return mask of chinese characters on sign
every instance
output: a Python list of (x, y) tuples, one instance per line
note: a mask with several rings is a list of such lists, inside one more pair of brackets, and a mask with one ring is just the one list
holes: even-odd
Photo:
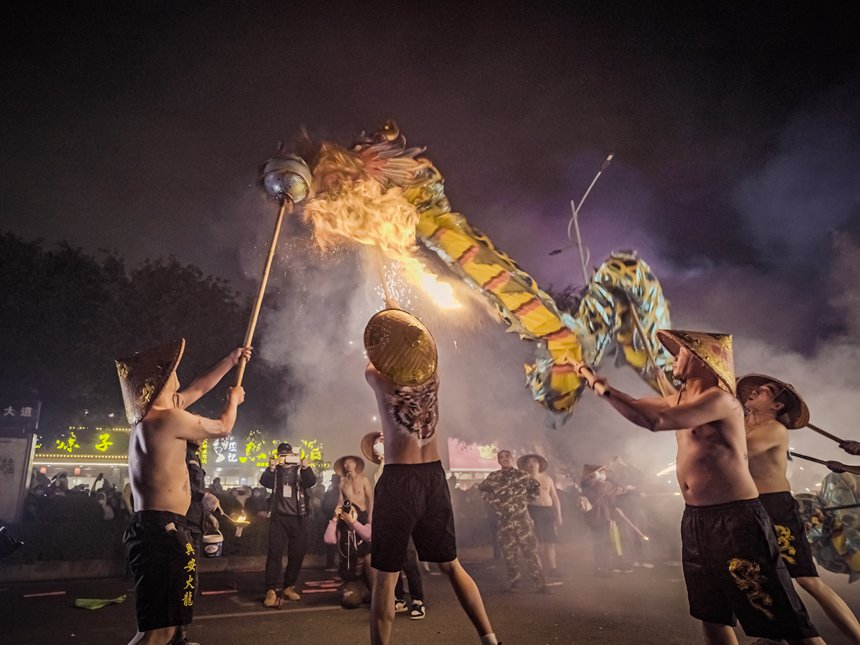
[(79, 450), (81, 446), (77, 441), (77, 436), (75, 431), (69, 432), (67, 437), (56, 440), (56, 447), (58, 451), (63, 451), (69, 453)]
[(6, 476), (10, 476), (15, 474), (15, 462), (14, 457), (8, 457), (4, 456), (0, 458), (0, 474)]
[(41, 405), (39, 401), (18, 402), (14, 401), (5, 401), (0, 406), (0, 427), (31, 430), (38, 428), (38, 422)]
[(110, 433), (102, 433), (98, 435), (98, 442), (94, 446), (95, 450), (102, 452), (106, 452), (113, 444)]
[(18, 409), (17, 410), (11, 406), (7, 406), (3, 412), (3, 416), (18, 416), (26, 418), (31, 418), (33, 415), (33, 407), (25, 406)]

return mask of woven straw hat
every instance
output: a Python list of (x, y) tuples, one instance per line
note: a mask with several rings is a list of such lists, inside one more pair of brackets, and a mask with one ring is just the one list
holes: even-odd
[(352, 458), (356, 463), (355, 471), (357, 475), (363, 472), (365, 466), (365, 462), (361, 457), (353, 455), (345, 455), (336, 460), (333, 465), (333, 469), (338, 476), (343, 477), (347, 474), (343, 466), (345, 459)]
[(364, 333), (364, 342), (369, 360), (375, 369), (399, 385), (404, 386), (415, 386), (425, 383), (435, 374), (437, 365), (437, 352), (436, 345), (429, 331), (416, 317), (400, 309), (385, 309), (374, 315), (367, 324)]
[(536, 458), (539, 462), (539, 472), (542, 473), (546, 471), (548, 467), (548, 460), (544, 457), (540, 455), (532, 453), (523, 455), (517, 459), (517, 468), (521, 470), (525, 470), (525, 466), (526, 462), (529, 458)]
[(583, 480), (590, 475), (599, 471), (606, 470), (606, 466), (593, 464), (584, 464), (581, 477)]
[(185, 340), (180, 338), (160, 346), (136, 353), (128, 358), (120, 358), (115, 361), (129, 425), (134, 426), (144, 418), (150, 409), (154, 400), (158, 397), (180, 361), (185, 347)]
[(373, 446), (377, 438), (381, 437), (382, 433), (378, 431), (368, 433), (361, 439), (361, 451), (364, 456), (373, 463), (378, 464), (382, 461), (379, 456), (373, 451)]
[(659, 340), (676, 358), (681, 347), (685, 347), (703, 362), (717, 378), (720, 386), (735, 395), (735, 381), (732, 348), (732, 338), (730, 334), (676, 330), (658, 330), (657, 335)]
[(788, 393), (793, 403), (785, 408), (778, 418), (788, 429), (798, 429), (807, 425), (810, 418), (809, 410), (806, 404), (793, 385), (770, 376), (762, 374), (749, 374), (737, 379), (737, 397), (742, 404), (747, 400), (754, 389), (767, 383), (773, 383), (782, 388), (784, 392)]

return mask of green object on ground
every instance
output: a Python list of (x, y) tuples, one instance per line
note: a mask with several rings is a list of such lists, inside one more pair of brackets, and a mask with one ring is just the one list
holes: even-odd
[(110, 604), (119, 604), (125, 601), (127, 595), (122, 595), (112, 599), (76, 598), (74, 605), (75, 607), (93, 610), (102, 608)]

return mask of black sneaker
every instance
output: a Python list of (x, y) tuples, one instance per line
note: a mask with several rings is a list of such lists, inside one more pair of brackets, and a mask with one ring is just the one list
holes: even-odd
[(395, 599), (395, 613), (402, 613), (407, 611), (407, 606), (404, 600), (400, 599)]
[(421, 604), (413, 602), (410, 609), (409, 614), (409, 618), (412, 620), (420, 620), (425, 618), (426, 612), (425, 606), (421, 602)]

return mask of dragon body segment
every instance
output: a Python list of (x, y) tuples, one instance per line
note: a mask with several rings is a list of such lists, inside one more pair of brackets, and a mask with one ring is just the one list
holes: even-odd
[[(584, 388), (584, 383), (574, 372), (572, 363), (579, 360), (596, 366), (611, 348), (618, 348), (618, 360), (631, 366), (656, 388), (656, 369), (667, 370), (672, 359), (656, 339), (656, 329), (669, 328), (669, 311), (660, 286), (647, 264), (631, 252), (615, 252), (595, 271), (574, 314), (561, 311), (552, 297), (538, 286), (535, 280), (460, 214), (452, 210), (444, 191), (444, 178), (430, 161), (420, 156), (424, 149), (406, 148), (405, 139), (393, 124), (369, 136), (364, 136), (349, 150), (328, 143), (320, 147), (315, 164), (313, 183), (317, 192), (305, 208), (305, 219), (314, 223), (320, 246), (326, 246), (337, 236), (360, 243), (369, 244), (381, 235), (372, 229), (380, 222), (388, 228), (397, 217), (404, 226), (414, 227), (414, 239), (439, 257), (459, 277), (489, 299), (510, 331), (538, 344), (534, 362), (525, 366), (526, 380), (534, 398), (554, 414), (568, 416)], [(378, 182), (385, 195), (385, 200), (365, 189), (355, 190), (367, 180)], [(401, 248), (389, 253), (387, 236), (379, 245), (392, 259), (402, 259), (409, 251)], [(418, 217), (396, 213), (407, 203)], [(390, 202), (398, 202), (391, 215), (379, 213)], [(343, 215), (347, 203), (348, 216)]]

